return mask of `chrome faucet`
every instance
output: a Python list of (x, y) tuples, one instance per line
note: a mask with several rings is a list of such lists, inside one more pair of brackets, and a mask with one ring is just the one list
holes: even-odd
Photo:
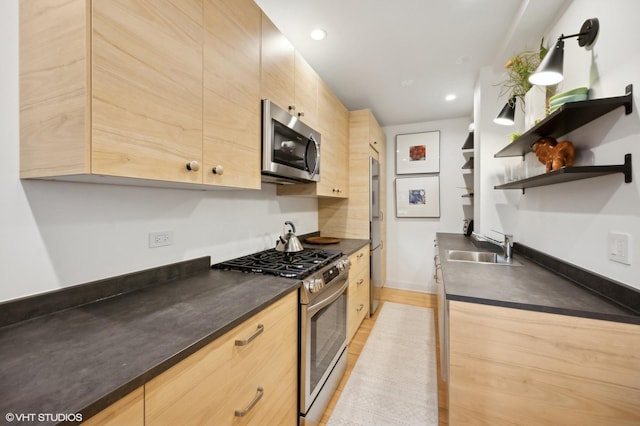
[(503, 249), (503, 255), (505, 260), (511, 260), (513, 253), (513, 235), (508, 234), (504, 234), (498, 231), (492, 230), (492, 231), (504, 235), (504, 241), (502, 242), (475, 232), (472, 232), (471, 236), (474, 240), (479, 241), (485, 241), (489, 243), (493, 244)]

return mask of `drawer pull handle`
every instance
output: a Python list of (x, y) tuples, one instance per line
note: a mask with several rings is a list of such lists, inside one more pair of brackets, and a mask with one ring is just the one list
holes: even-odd
[(357, 281), (357, 285), (361, 285), (364, 281), (364, 279), (362, 278)]
[(257, 329), (248, 339), (242, 340), (235, 340), (235, 345), (238, 346), (244, 346), (250, 343), (251, 342), (261, 334), (264, 332), (264, 327), (262, 324), (258, 324)]
[(262, 397), (264, 393), (264, 390), (260, 385), (257, 389), (257, 391), (256, 395), (254, 398), (244, 410), (235, 410), (235, 416), (238, 417), (242, 417), (249, 413), (251, 410), (257, 403)]
[(362, 311), (362, 310), (364, 307), (363, 303), (362, 305), (361, 303), (358, 308), (355, 310), (358, 312)]
[(357, 257), (359, 259), (363, 257), (364, 255), (364, 253), (360, 253)]

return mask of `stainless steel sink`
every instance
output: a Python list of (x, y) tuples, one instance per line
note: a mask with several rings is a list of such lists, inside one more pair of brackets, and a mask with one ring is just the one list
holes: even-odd
[(520, 266), (520, 263), (512, 259), (507, 260), (502, 256), (493, 252), (479, 251), (449, 250), (447, 250), (447, 261), (456, 261), (477, 263), (484, 264), (506, 265), (513, 266)]

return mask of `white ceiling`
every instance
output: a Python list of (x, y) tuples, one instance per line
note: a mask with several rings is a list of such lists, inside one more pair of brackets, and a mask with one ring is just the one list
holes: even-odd
[[(516, 52), (537, 47), (541, 37), (572, 0), (256, 0), (257, 3), (332, 89), (350, 111), (370, 107), (382, 126), (472, 116), (474, 86), (480, 67), (493, 65), (497, 70)], [(313, 41), (308, 35), (316, 26), (325, 29), (329, 35), (322, 41)], [(444, 101), (445, 96), (451, 93), (458, 95), (454, 101)]]

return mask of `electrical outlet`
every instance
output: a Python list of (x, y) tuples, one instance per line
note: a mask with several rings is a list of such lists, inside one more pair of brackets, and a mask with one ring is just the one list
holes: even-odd
[(159, 231), (155, 232), (149, 232), (149, 247), (152, 248), (171, 245), (173, 244), (173, 231)]
[(630, 234), (610, 232), (608, 235), (607, 244), (608, 256), (610, 260), (625, 264), (630, 265)]

